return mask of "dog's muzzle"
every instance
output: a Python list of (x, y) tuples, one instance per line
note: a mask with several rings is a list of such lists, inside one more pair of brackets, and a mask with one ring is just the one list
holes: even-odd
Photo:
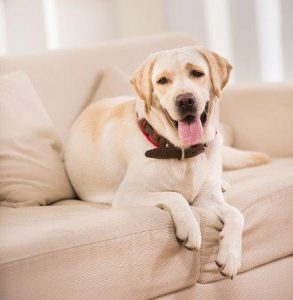
[(195, 99), (193, 95), (191, 93), (187, 93), (185, 94), (181, 94), (176, 97), (175, 105), (180, 116), (183, 118), (187, 115), (195, 115), (196, 111)]

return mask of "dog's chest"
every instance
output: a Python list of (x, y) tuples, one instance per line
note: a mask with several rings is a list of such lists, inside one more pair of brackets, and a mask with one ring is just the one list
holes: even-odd
[(156, 161), (152, 168), (152, 178), (155, 179), (153, 183), (156, 189), (162, 191), (170, 191), (177, 192), (183, 195), (187, 201), (192, 202), (198, 194), (201, 187), (206, 177), (206, 159), (205, 155), (201, 155), (197, 157), (192, 159), (187, 159), (183, 161), (171, 160), (164, 160)]

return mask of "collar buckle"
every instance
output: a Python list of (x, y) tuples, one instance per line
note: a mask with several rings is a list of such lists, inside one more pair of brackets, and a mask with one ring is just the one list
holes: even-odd
[(185, 149), (183, 148), (181, 148), (181, 158), (178, 159), (181, 160), (185, 158)]

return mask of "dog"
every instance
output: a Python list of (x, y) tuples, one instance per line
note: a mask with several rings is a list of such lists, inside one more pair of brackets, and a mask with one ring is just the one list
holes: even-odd
[[(222, 191), (222, 136), (219, 130), (219, 101), (222, 90), (229, 80), (231, 65), (225, 58), (202, 47), (186, 47), (178, 49), (162, 51), (150, 55), (134, 73), (130, 81), (138, 97), (119, 97), (100, 101), (91, 105), (83, 111), (75, 122), (70, 132), (65, 153), (65, 162), (69, 177), (77, 193), (81, 199), (92, 202), (112, 204), (112, 208), (119, 208), (145, 206), (155, 206), (169, 211), (174, 222), (176, 238), (189, 250), (199, 250), (201, 246), (201, 236), (200, 227), (191, 210), (191, 205), (202, 207), (213, 211), (224, 223), (216, 263), (224, 276), (234, 278), (241, 264), (241, 247), (244, 218), (239, 210), (226, 203)], [(247, 153), (231, 148), (226, 148), (225, 166), (231, 169), (261, 163), (266, 160), (266, 156), (258, 153)]]

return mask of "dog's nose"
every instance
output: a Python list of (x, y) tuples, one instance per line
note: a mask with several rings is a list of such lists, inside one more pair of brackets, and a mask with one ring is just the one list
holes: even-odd
[(187, 94), (181, 94), (176, 97), (176, 106), (180, 114), (185, 114), (189, 112), (194, 112), (195, 110), (195, 99), (193, 95), (189, 93)]

